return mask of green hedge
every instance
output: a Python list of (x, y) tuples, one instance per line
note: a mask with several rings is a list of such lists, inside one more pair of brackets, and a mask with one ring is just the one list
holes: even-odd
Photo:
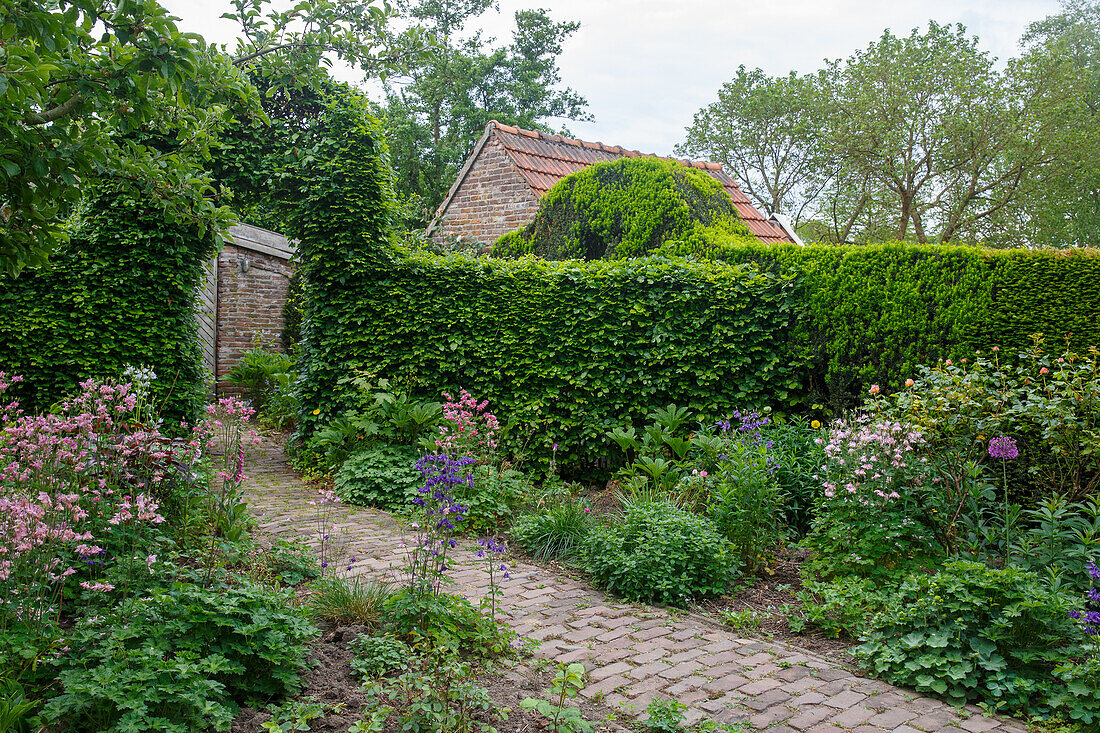
[(158, 375), (154, 388), (165, 418), (195, 419), (205, 398), (205, 377), (202, 371), (195, 315), (195, 299), (205, 263), (215, 252), (212, 234), (200, 235), (196, 227), (167, 222), (157, 208), (148, 205), (140, 193), (127, 183), (103, 182), (88, 186), (89, 192), (69, 241), (41, 270), (25, 270), (15, 278), (0, 279), (0, 371), (23, 375), (26, 380), (11, 389), (27, 412), (44, 410), (63, 397), (74, 393), (80, 380), (117, 376), (126, 365), (150, 365)]
[(805, 317), (799, 322), (792, 341), (792, 358), (810, 363), (808, 400), (830, 403), (835, 410), (852, 405), (871, 383), (894, 388), (914, 373), (918, 364), (968, 356), (996, 345), (1005, 356), (1032, 345), (1031, 334), (1043, 333), (1052, 347), (1061, 347), (1066, 341), (1077, 350), (1100, 344), (1100, 250), (1000, 250), (971, 247), (895, 243), (869, 246), (726, 244), (695, 241), (665, 245), (663, 252), (737, 263), (754, 263), (765, 270), (800, 281)]
[(556, 441), (568, 452), (558, 457), (568, 463), (592, 462), (608, 452), (604, 432), (671, 402), (718, 416), (734, 409), (797, 398), (796, 367), (787, 357), (787, 340), (799, 296), (790, 280), (759, 274), (754, 268), (653, 258), (635, 260), (551, 263), (537, 260), (489, 260), (414, 254), (391, 263), (346, 273), (353, 290), (329, 290), (329, 297), (341, 301), (341, 337), (326, 339), (326, 363), (333, 371), (332, 391), (312, 391), (315, 401), (302, 406), (306, 416), (320, 408), (320, 420), (335, 418), (351, 399), (335, 380), (354, 369), (402, 381), (411, 376), (418, 391), (436, 398), (442, 391), (463, 388), (486, 400), (505, 421), (515, 421), (508, 448), (525, 446), (540, 456)]

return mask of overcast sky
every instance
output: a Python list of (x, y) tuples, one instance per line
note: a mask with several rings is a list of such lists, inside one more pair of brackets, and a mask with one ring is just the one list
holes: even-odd
[[(1002, 60), (1018, 54), (1017, 41), (1029, 23), (1060, 11), (1056, 0), (781, 0), (749, 2), (733, 0), (500, 0), (500, 12), (491, 11), (480, 19), (486, 33), (508, 42), (516, 9), (547, 7), (555, 21), (576, 20), (582, 24), (566, 45), (560, 59), (562, 81), (587, 98), (594, 123), (565, 122), (577, 138), (666, 155), (680, 142), (696, 111), (717, 98), (717, 91), (741, 64), (761, 68), (773, 75), (821, 69), (823, 59), (845, 58), (879, 37), (886, 27), (900, 36), (931, 21), (964, 24), (970, 34), (979, 36), (982, 48)], [(161, 0), (162, 4), (182, 19), (181, 29), (202, 34), (211, 42), (233, 44), (235, 25), (218, 17), (230, 8), (225, 0)]]

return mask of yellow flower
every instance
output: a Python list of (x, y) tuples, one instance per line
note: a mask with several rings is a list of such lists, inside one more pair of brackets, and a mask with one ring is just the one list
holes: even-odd
[(319, 409), (315, 409), (312, 414), (315, 415), (319, 415), (320, 413), (320, 409), (318, 408)]
[(821, 423), (820, 421), (815, 419), (816, 420), (812, 420), (810, 424), (812, 428), (816, 430), (821, 428)]

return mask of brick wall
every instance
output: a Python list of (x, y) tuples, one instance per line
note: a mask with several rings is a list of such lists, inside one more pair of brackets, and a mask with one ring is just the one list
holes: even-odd
[(437, 242), (454, 235), (491, 245), (500, 236), (530, 222), (538, 209), (538, 199), (503, 151), (498, 141), (491, 137), (481, 150), (442, 216), (442, 223), (433, 230), (431, 238)]
[[(278, 235), (253, 228), (235, 227), (232, 231), (235, 242), (228, 241), (218, 256), (217, 309), (217, 350), (216, 357), (217, 389), (219, 393), (237, 391), (223, 379), (225, 374), (240, 361), (241, 356), (258, 340), (269, 348), (281, 349), (280, 335), (283, 327), (283, 308), (293, 267), (288, 257), (278, 250), (279, 241), (286, 247), (286, 240)], [(258, 238), (277, 247), (266, 246), (261, 242), (252, 241), (250, 237)], [(257, 251), (256, 245), (267, 251)]]

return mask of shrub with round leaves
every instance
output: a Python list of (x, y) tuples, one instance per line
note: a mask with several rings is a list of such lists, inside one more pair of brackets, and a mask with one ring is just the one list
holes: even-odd
[(683, 606), (707, 596), (716, 595), (726, 591), (737, 571), (737, 560), (730, 544), (723, 538), (710, 520), (662, 502), (644, 502), (633, 505), (617, 522), (593, 528), (585, 543), (583, 565), (597, 583), (628, 600)]

